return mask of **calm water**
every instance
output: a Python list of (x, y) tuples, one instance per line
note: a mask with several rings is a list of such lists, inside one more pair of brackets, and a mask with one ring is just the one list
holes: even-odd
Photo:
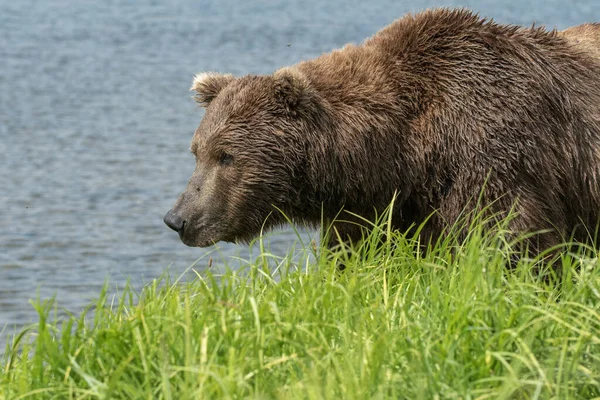
[[(511, 2), (492, 0), (457, 3), (414, 1), (328, 1), (306, 0), (297, 2), (175, 1), (171, 2), (110, 0), (93, 3), (89, 1), (66, 1), (0, 0), (0, 328), (7, 325), (9, 329), (36, 320), (29, 300), (39, 294), (43, 299), (55, 295), (60, 305), (75, 313), (96, 295), (107, 278), (115, 288), (129, 279), (138, 287), (161, 274), (168, 267), (177, 276), (207, 250), (186, 248), (161, 220), (185, 185), (195, 165), (187, 146), (202, 115), (187, 90), (195, 72), (213, 70), (237, 74), (266, 73), (351, 42), (359, 42), (404, 13), (438, 5), (465, 5), (499, 21), (528, 25), (533, 22), (561, 28), (589, 21), (600, 21), (600, 9), (596, 0)], [(271, 239), (271, 247), (282, 254), (295, 240), (289, 229)], [(244, 246), (220, 245), (219, 250), (225, 258), (235, 255), (248, 256), (251, 250)]]

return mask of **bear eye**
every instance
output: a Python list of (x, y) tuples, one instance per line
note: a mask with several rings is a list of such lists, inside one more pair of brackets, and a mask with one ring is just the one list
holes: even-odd
[(224, 165), (230, 165), (233, 161), (233, 156), (227, 153), (224, 152), (220, 154), (219, 160), (219, 164)]

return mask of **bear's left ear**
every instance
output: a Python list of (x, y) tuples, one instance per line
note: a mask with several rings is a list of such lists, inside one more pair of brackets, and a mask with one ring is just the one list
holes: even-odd
[(207, 107), (212, 101), (228, 84), (232, 82), (235, 78), (232, 74), (223, 74), (212, 72), (199, 73), (195, 76), (190, 90), (196, 91), (196, 95), (195, 98), (198, 103), (204, 107)]
[(275, 72), (273, 76), (275, 81), (275, 96), (283, 107), (286, 112), (293, 116), (296, 116), (310, 109), (314, 98), (314, 94), (309, 82), (301, 72), (294, 68), (284, 68)]

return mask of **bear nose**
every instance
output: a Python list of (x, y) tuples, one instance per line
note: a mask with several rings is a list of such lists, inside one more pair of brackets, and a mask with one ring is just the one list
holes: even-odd
[(171, 209), (165, 215), (163, 219), (163, 220), (168, 227), (179, 233), (181, 233), (183, 230), (185, 222), (181, 216), (176, 213)]

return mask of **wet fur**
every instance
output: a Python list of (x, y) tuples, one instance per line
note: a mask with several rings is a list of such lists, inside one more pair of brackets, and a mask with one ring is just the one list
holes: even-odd
[(588, 23), (569, 28), (563, 31), (559, 32), (559, 35), (563, 36), (578, 48), (591, 53), (595, 58), (600, 58), (600, 23)]
[[(190, 217), (213, 212), (212, 236), (198, 228), (203, 240), (195, 240), (191, 232), (187, 244), (206, 245), (219, 240), (249, 240), (266, 228), (286, 223), (280, 211), (296, 222), (319, 227), (323, 215), (327, 221), (337, 217), (356, 221), (347, 211), (370, 219), (387, 207), (397, 192), (392, 225), (403, 231), (434, 213), (422, 235), (436, 237), (482, 194), (483, 203), (492, 204), (490, 211), (504, 216), (513, 206), (518, 214), (510, 226), (516, 233), (550, 229), (531, 242), (534, 250), (548, 247), (573, 235), (583, 241), (598, 222), (600, 206), (600, 61), (573, 44), (570, 33), (503, 25), (482, 18), (466, 10), (437, 9), (402, 17), (360, 45), (351, 45), (276, 72), (273, 76), (249, 76), (233, 79), (210, 75), (195, 81), (206, 114), (192, 141), (192, 149), (201, 164), (174, 209)], [(198, 200), (193, 193), (202, 192), (207, 174), (223, 151), (233, 154), (234, 163), (229, 170), (218, 169), (211, 184), (217, 194)], [(334, 225), (342, 240), (357, 241), (362, 231), (351, 223), (338, 222)], [(219, 202), (219, 211), (205, 211)]]

